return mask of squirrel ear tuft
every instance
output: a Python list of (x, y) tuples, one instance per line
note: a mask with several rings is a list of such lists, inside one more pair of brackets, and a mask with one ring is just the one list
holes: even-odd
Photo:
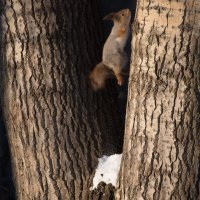
[(107, 15), (102, 19), (105, 20), (113, 20), (114, 18), (114, 14), (116, 13), (111, 13)]

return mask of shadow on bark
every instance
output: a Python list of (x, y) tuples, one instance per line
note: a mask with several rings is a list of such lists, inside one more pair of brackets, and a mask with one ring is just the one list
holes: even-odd
[[(0, 199), (3, 200), (14, 200), (15, 198), (15, 191), (13, 182), (12, 177), (12, 169), (11, 164), (10, 155), (7, 137), (4, 123), (2, 113), (2, 109), (1, 100), (0, 102)], [(2, 38), (2, 28), (1, 17), (0, 19), (0, 65), (3, 65), (3, 50), (2, 45), (3, 47)], [(3, 11), (3, 2), (0, 0), (0, 18), (1, 16)], [(0, 95), (1, 97), (3, 93), (2, 88), (0, 85)], [(2, 80), (3, 73), (4, 72), (0, 72), (0, 77)]]
[(3, 200), (14, 200), (15, 198), (15, 192), (14, 185), (12, 179), (12, 170), (10, 156), (9, 148), (7, 138), (6, 132), (4, 124), (2, 117), (2, 112), (0, 107), (0, 199)]

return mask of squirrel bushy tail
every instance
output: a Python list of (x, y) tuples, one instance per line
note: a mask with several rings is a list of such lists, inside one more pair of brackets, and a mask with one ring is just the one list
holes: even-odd
[(113, 75), (113, 72), (106, 66), (101, 62), (99, 63), (98, 63), (90, 74), (89, 77), (91, 85), (94, 91), (97, 91), (104, 88), (105, 84), (107, 79)]

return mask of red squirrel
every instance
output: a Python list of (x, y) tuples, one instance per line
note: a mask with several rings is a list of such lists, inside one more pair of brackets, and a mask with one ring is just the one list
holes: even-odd
[(126, 65), (128, 61), (127, 55), (124, 49), (126, 43), (130, 32), (130, 27), (131, 13), (129, 9), (124, 9), (120, 11), (115, 13), (110, 13), (102, 19), (107, 20), (112, 20), (114, 23), (114, 25), (109, 36), (106, 41), (103, 47), (103, 50), (102, 61), (96, 65), (92, 72), (90, 73), (89, 77), (91, 84), (92, 88), (96, 91), (101, 89), (104, 88), (106, 80), (113, 74), (114, 74), (117, 80), (119, 86), (123, 85), (124, 80), (123, 79), (121, 72), (122, 70)]

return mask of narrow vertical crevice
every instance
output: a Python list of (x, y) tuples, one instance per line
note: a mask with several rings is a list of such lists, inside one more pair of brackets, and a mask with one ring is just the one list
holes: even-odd
[[(117, 137), (119, 141), (119, 145), (118, 152), (116, 153), (121, 153), (123, 148), (123, 144), (125, 125), (126, 109), (128, 90), (128, 84), (130, 64), (131, 60), (130, 61), (131, 53), (131, 41), (132, 37), (130, 34), (130, 36), (125, 47), (125, 50), (127, 53), (129, 60), (125, 70), (124, 77), (125, 82), (123, 86), (119, 87), (118, 86), (117, 94), (113, 94), (113, 95), (117, 95), (118, 103), (119, 104), (118, 111), (121, 124), (122, 130), (122, 134), (117, 136)], [(130, 0), (126, 1), (120, 0), (112, 0), (108, 1), (106, 0), (102, 0), (102, 4), (101, 9), (102, 18), (109, 13), (114, 12), (116, 12), (120, 10), (128, 8), (131, 10), (132, 16), (131, 22), (132, 24), (134, 19), (136, 8), (136, 1), (132, 1)], [(103, 22), (104, 36), (104, 42), (105, 42), (109, 35), (112, 27), (113, 25), (111, 21), (105, 21)], [(116, 85), (116, 81), (113, 79), (109, 81)], [(113, 90), (111, 88), (111, 94)]]

